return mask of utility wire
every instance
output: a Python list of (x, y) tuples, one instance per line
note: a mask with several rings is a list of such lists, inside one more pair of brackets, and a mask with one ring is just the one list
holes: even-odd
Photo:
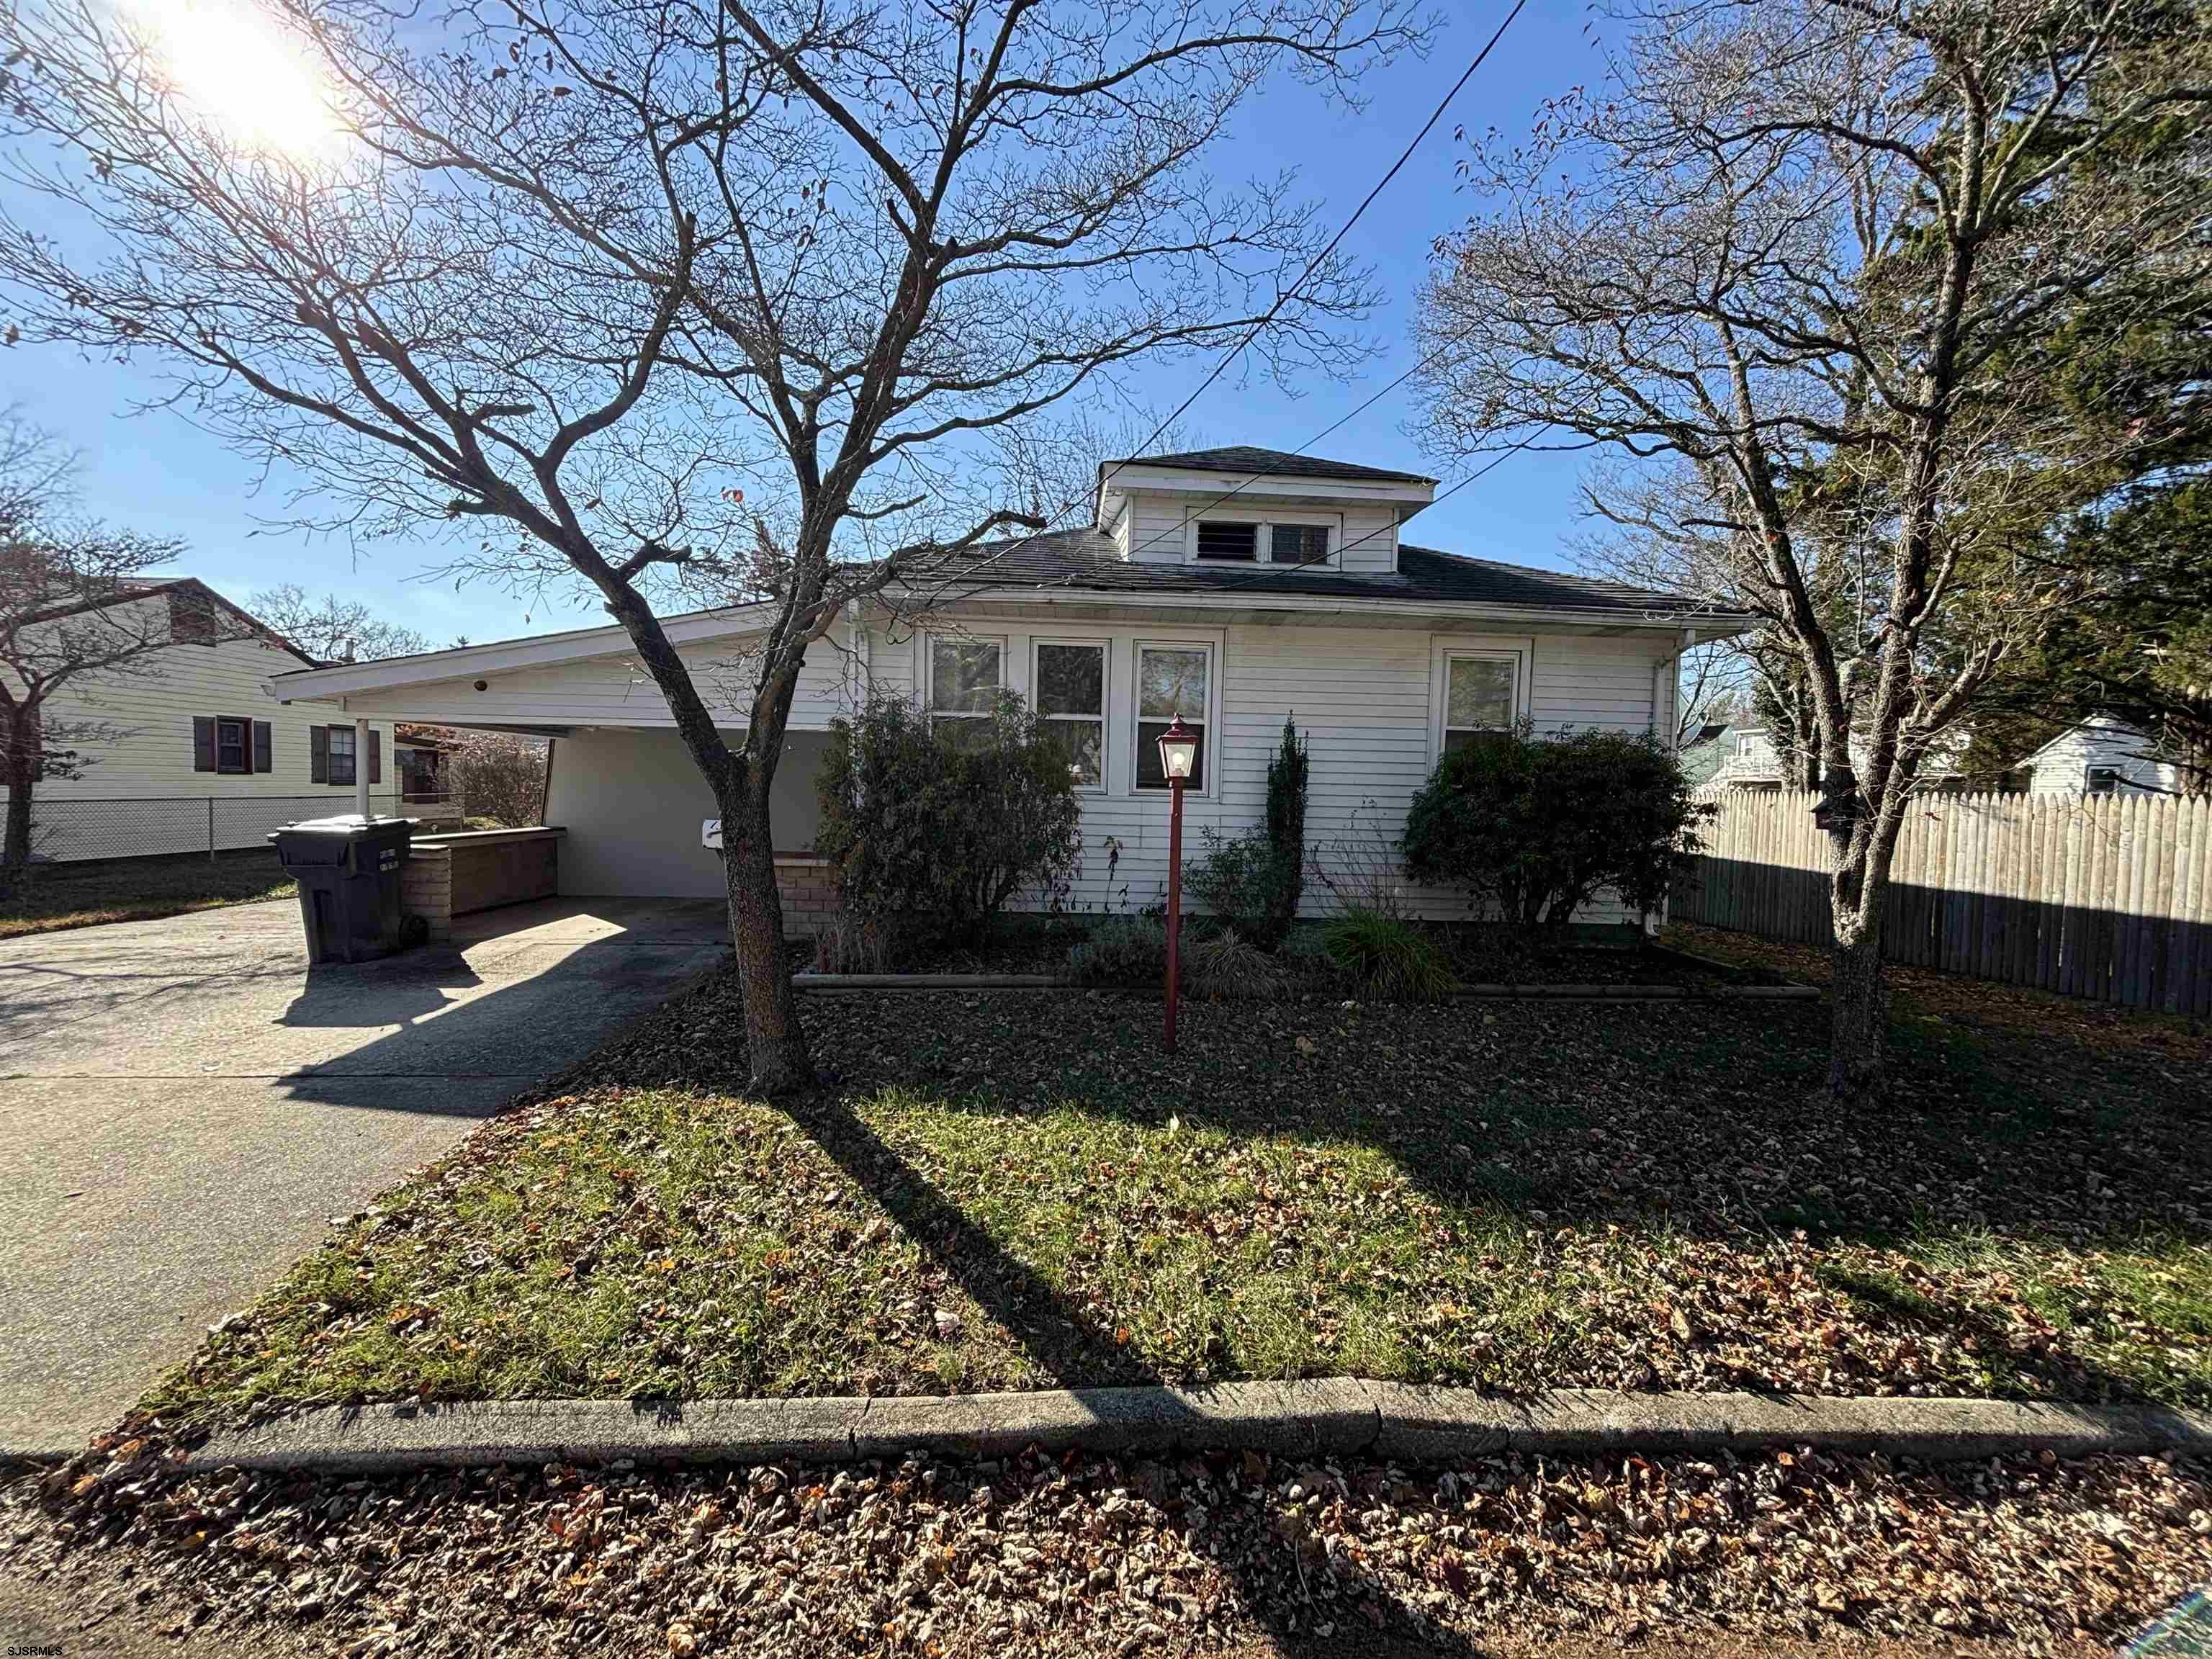
[[(1138, 454), (1112, 461), (1097, 483), (1101, 489), (1125, 466), (1143, 458), (1142, 453), (1182, 416), (1297, 295), (1402, 168), (1483, 64), (1526, 5), (1527, 0), (1517, 0), (1391, 165), (1328, 243), (1311, 260), (1298, 277), (1216, 362), (1203, 380), (1137, 446)], [(1291, 453), (1297, 453), (1328, 435), (1411, 378), (1429, 361), (1425, 357)], [(963, 577), (1030, 544), (1041, 532), (1033, 532), (1012, 542), (963, 574)], [(1279, 476), (1271, 471), (1257, 474), (1228, 494), (1237, 495), (1261, 478)], [(1062, 501), (1055, 517), (1076, 506), (1082, 496)]]

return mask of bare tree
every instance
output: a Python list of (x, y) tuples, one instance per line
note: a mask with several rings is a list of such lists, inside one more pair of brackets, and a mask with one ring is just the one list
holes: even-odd
[(2078, 171), (2204, 99), (2204, 54), (2131, 52), (2145, 9), (2120, 0), (1630, 0), (1625, 43), (1600, 85), (1545, 105), (1530, 144), (1476, 146), (1492, 206), (1446, 245), (1423, 304), (1430, 440), (1454, 456), (1532, 440), (1604, 450), (1615, 463), (1593, 477), (1590, 504), (1619, 530), (1622, 562), (1765, 617), (1770, 686), (1817, 761), (1836, 939), (1831, 1091), (1852, 1097), (1879, 1085), (1887, 1020), (1879, 928), (1892, 855), (1918, 767), (2006, 652), (2031, 633), (2049, 596), (2024, 556), (2051, 503), (2036, 493), (2078, 435), (2033, 386), (2033, 360), (2067, 298), (2179, 247), (2203, 204), (2179, 171), (2146, 163), (2114, 188), (2069, 192)]
[(248, 606), (256, 618), (303, 653), (319, 661), (370, 660), (425, 652), (434, 648), (426, 635), (381, 617), (365, 601), (343, 599), (333, 592), (315, 599), (299, 584), (283, 583), (253, 592)]
[[(623, 627), (721, 809), (729, 906), (757, 1086), (790, 1090), (813, 1075), (789, 982), (769, 832), (769, 787), (803, 659), (852, 605), (1043, 516), (994, 496), (988, 438), (1073, 397), (1115, 391), (1137, 365), (1245, 344), (1267, 370), (1341, 369), (1367, 349), (1346, 331), (1375, 298), (1364, 270), (1325, 248), (1326, 228), (1280, 177), (1224, 189), (1203, 168), (1239, 106), (1281, 76), (1352, 100), (1365, 75), (1425, 40), (1409, 0), (939, 0), (866, 8), (798, 0), (455, 0), (428, 15), (411, 0), (264, 0), (323, 76), (338, 137), (304, 156), (245, 149), (169, 91), (147, 41), (99, 0), (13, 0), (1, 28), (14, 64), (12, 179), (116, 251), (105, 261), (20, 222), (0, 225), (0, 269), (24, 337), (167, 357), (197, 414), (249, 449), (305, 468), (354, 528), (374, 533), (443, 522), (465, 536), (457, 566), (521, 589), (580, 583)], [(655, 617), (669, 596), (762, 603), (761, 628), (724, 708), (713, 707)]]
[[(83, 713), (83, 693), (151, 669), (151, 654), (176, 643), (179, 606), (191, 619), (190, 637), (211, 643), (238, 630), (204, 590), (167, 591), (142, 574), (175, 558), (180, 544), (108, 528), (75, 513), (74, 458), (63, 445), (12, 410), (0, 411), (0, 787), (6, 789), (4, 839), (0, 841), (0, 900), (13, 896), (25, 879), (32, 851), (33, 799), (40, 782), (77, 775), (94, 757), (88, 751), (123, 734), (112, 723)], [(70, 713), (65, 716), (54, 705), (65, 693)]]

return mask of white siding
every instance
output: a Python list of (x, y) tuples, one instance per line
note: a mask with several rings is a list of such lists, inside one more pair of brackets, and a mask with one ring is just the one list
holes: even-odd
[[(349, 810), (355, 787), (311, 781), (308, 729), (316, 725), (351, 724), (351, 717), (325, 705), (278, 705), (261, 690), (267, 678), (302, 666), (300, 659), (258, 640), (234, 640), (215, 645), (173, 644), (142, 661), (147, 672), (74, 681), (46, 705), (50, 720), (106, 721), (120, 733), (112, 742), (89, 746), (84, 751), (93, 762), (79, 778), (42, 782), (37, 798), (50, 801), (157, 798), (329, 797), (331, 811)], [(271, 726), (271, 771), (247, 775), (194, 771), (193, 717), (232, 716), (266, 722)], [(390, 721), (378, 721), (383, 762), (382, 791), (394, 787), (393, 738)]]
[(1206, 518), (1265, 521), (1273, 516), (1294, 522), (1328, 522), (1333, 532), (1336, 567), (1350, 572), (1389, 573), (1396, 570), (1398, 521), (1395, 507), (1265, 496), (1225, 489), (1213, 495), (1183, 496), (1132, 491), (1124, 517), (1131, 538), (1123, 556), (1141, 562), (1185, 563), (1192, 555), (1191, 522)]
[(2103, 718), (2080, 724), (2051, 742), (2032, 759), (2029, 788), (2032, 793), (2081, 793), (2086, 790), (2091, 769), (2116, 768), (2127, 789), (2173, 792), (2179, 788), (2179, 769), (2146, 755), (2148, 740), (2134, 728)]
[[(662, 727), (672, 723), (665, 700), (634, 655), (620, 654), (482, 676), (485, 689), (477, 690), (474, 677), (435, 683), (395, 693), (351, 698), (346, 707), (372, 708), (414, 722), (457, 725), (483, 724)], [(740, 725), (750, 696), (753, 665), (737, 640), (684, 647), (680, 653), (691, 669), (695, 684), (717, 717)], [(818, 729), (843, 703), (850, 671), (846, 630), (842, 625), (811, 647), (801, 676), (791, 724), (799, 729)]]
[[(1514, 653), (1524, 665), (1522, 705), (1540, 730), (1583, 725), (1643, 731), (1651, 722), (1654, 667), (1674, 646), (1657, 629), (1648, 636), (1514, 635), (1244, 623), (1211, 628), (1156, 621), (1041, 624), (1033, 617), (942, 618), (936, 626), (1004, 642), (1009, 688), (1028, 694), (1036, 641), (1096, 639), (1109, 645), (1105, 787), (1085, 798), (1083, 864), (1071, 902), (1089, 910), (1143, 908), (1164, 896), (1169, 806), (1164, 793), (1135, 792), (1134, 656), (1138, 641), (1206, 643), (1217, 659), (1210, 779), (1185, 805), (1186, 860), (1200, 856), (1206, 825), (1231, 834), (1257, 829), (1263, 818), (1267, 768), (1287, 716), (1294, 716), (1311, 755), (1308, 841), (1326, 845), (1359, 828), (1395, 840), (1413, 793), (1431, 770), (1439, 741), (1436, 700), (1441, 653), (1447, 645)], [(599, 730), (557, 743), (548, 821), (567, 825), (562, 885), (572, 893), (718, 893), (720, 870), (698, 843), (698, 819), (712, 811), (706, 792), (672, 733)], [(869, 676), (878, 690), (903, 696), (915, 684), (921, 643), (906, 629), (869, 635)], [(580, 679), (574, 667), (546, 677), (542, 702), (507, 684), (500, 717), (538, 722), (575, 718)], [(845, 686), (832, 676), (815, 682), (794, 726), (823, 726), (843, 707)], [(817, 753), (794, 743), (777, 775), (779, 794), (808, 796)], [(616, 726), (647, 724), (659, 699), (625, 687)], [(1450, 893), (1413, 894), (1425, 914), (1460, 915), (1465, 907)], [(799, 848), (799, 807), (789, 805), (778, 818), (778, 847)], [(1309, 886), (1308, 910), (1324, 908), (1327, 896)], [(1619, 912), (1599, 906), (1584, 920), (1619, 920)]]

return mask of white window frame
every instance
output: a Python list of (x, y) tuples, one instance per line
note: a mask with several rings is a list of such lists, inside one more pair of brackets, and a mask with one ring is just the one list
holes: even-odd
[[(1344, 516), (1340, 512), (1312, 512), (1269, 507), (1238, 511), (1224, 509), (1191, 514), (1186, 518), (1184, 562), (1212, 568), (1286, 570), (1334, 568), (1340, 566), (1342, 553)], [(1255, 524), (1264, 541), (1252, 562), (1200, 558), (1199, 555), (1199, 526), (1201, 522)], [(1275, 564), (1271, 558), (1272, 527), (1276, 525), (1320, 526), (1328, 531), (1328, 550), (1326, 559), (1301, 565)]]
[(998, 690), (1002, 694), (1014, 688), (1006, 637), (1002, 635), (975, 634), (950, 629), (927, 630), (916, 635), (923, 708), (933, 724), (939, 719), (984, 720), (991, 717), (987, 711), (939, 710), (934, 702), (933, 653), (938, 641), (961, 645), (987, 645), (997, 647), (1001, 672)]
[(1224, 653), (1219, 636), (1136, 635), (1129, 640), (1127, 685), (1131, 700), (1128, 708), (1129, 739), (1124, 754), (1128, 768), (1124, 794), (1135, 799), (1164, 799), (1170, 792), (1166, 788), (1146, 790), (1139, 785), (1139, 757), (1142, 741), (1141, 689), (1141, 654), (1146, 650), (1204, 651), (1207, 656), (1207, 708), (1204, 714), (1205, 737), (1204, 787), (1185, 787), (1186, 799), (1211, 800), (1218, 793), (1222, 761), (1220, 712)]
[(1030, 636), (1029, 656), (1029, 702), (1041, 722), (1086, 723), (1091, 717), (1079, 715), (1054, 715), (1045, 713), (1041, 705), (1040, 652), (1046, 646), (1092, 649), (1099, 653), (1101, 669), (1101, 702), (1096, 721), (1099, 728), (1099, 780), (1095, 783), (1075, 784), (1077, 793), (1102, 796), (1109, 793), (1110, 763), (1113, 751), (1113, 699), (1115, 679), (1111, 665), (1115, 653), (1111, 636), (1050, 635), (1037, 635)]
[(1469, 636), (1434, 636), (1431, 642), (1429, 722), (1429, 760), (1432, 768), (1443, 756), (1448, 710), (1449, 664), (1455, 659), (1480, 659), (1510, 661), (1514, 669), (1513, 720), (1530, 718), (1534, 644), (1533, 637)]

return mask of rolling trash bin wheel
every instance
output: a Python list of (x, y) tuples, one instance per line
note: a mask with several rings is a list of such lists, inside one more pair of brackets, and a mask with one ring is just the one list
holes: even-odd
[(349, 813), (283, 826), (266, 838), (276, 849), (282, 868), (296, 881), (310, 963), (367, 961), (400, 950), (407, 940), (401, 908), (402, 876), (409, 854), (415, 820), (401, 817), (365, 817)]

